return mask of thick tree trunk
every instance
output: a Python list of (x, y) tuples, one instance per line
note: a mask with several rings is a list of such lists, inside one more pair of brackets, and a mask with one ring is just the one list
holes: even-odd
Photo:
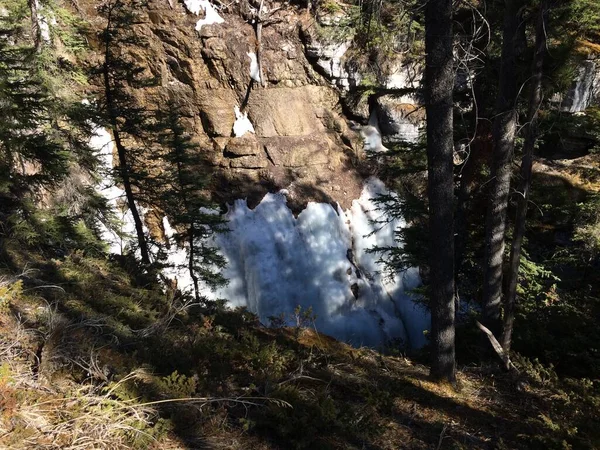
[(545, 19), (547, 7), (547, 1), (543, 0), (541, 4), (536, 29), (535, 54), (532, 66), (532, 83), (529, 102), (526, 132), (521, 168), (521, 178), (514, 231), (511, 249), (507, 288), (505, 296), (505, 307), (503, 329), (501, 344), (506, 355), (510, 350), (515, 313), (516, 291), (523, 238), (525, 231), (526, 217), (532, 177), (533, 154), (537, 135), (538, 109), (543, 99), (542, 85), (544, 57), (546, 48)]
[[(103, 66), (103, 73), (104, 89), (106, 100), (109, 122), (111, 126), (119, 160), (119, 173), (125, 190), (127, 203), (132, 215), (134, 221), (138, 243), (141, 255), (141, 259), (144, 264), (149, 265), (150, 261), (149, 253), (141, 218), (135, 203), (135, 197), (133, 193), (130, 176), (130, 169), (127, 158), (127, 152), (122, 142), (119, 130), (117, 106), (114, 99), (110, 78), (110, 67), (111, 61), (110, 44), (110, 33), (107, 34), (105, 45), (105, 60)], [(107, 30), (111, 27), (111, 19), (109, 14)]]
[(426, 55), (425, 84), (427, 128), (428, 184), (430, 223), (430, 258), (431, 280), (430, 284), (431, 332), (432, 355), (431, 376), (436, 379), (455, 383), (455, 336), (454, 271), (454, 243), (453, 228), (454, 210), (453, 161), (453, 92), (454, 80), (452, 14), (452, 0), (429, 0), (426, 9)]
[(495, 333), (499, 331), (500, 306), (501, 302), (506, 218), (510, 188), (511, 168), (517, 122), (516, 100), (517, 96), (516, 63), (516, 39), (519, 26), (519, 0), (505, 0), (505, 6), (500, 77), (495, 120), (493, 126), (494, 151), (486, 223), (484, 274), (483, 294), (484, 324)]

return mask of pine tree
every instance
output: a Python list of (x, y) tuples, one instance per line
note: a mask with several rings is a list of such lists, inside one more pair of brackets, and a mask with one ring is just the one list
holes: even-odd
[(455, 363), (454, 240), (453, 224), (454, 216), (453, 151), (453, 89), (454, 83), (452, 5), (452, 0), (430, 0), (426, 7), (426, 53), (425, 88), (427, 123), (428, 191), (430, 215), (430, 293), (432, 357), (431, 374), (433, 378), (455, 383)]
[(517, 211), (511, 247), (507, 289), (504, 300), (505, 309), (504, 310), (503, 327), (501, 343), (505, 354), (510, 351), (515, 314), (516, 294), (521, 252), (525, 230), (526, 218), (532, 179), (533, 153), (538, 133), (537, 127), (539, 112), (542, 100), (542, 87), (544, 56), (546, 49), (546, 27), (545, 20), (547, 13), (547, 0), (542, 0), (539, 9), (539, 14), (536, 31), (535, 53), (532, 65), (531, 87), (525, 140), (521, 168), (521, 179), (517, 207)]
[(520, 2), (513, 0), (505, 0), (502, 48), (502, 55), (496, 111), (493, 127), (493, 136), (494, 146), (489, 197), (486, 220), (485, 251), (483, 293), (483, 302), (485, 325), (494, 332), (498, 331), (498, 321), (500, 317), (500, 308), (502, 297), (502, 284), (506, 223), (512, 167), (512, 162), (517, 126), (517, 39), (519, 27), (523, 26), (519, 14)]
[(170, 100), (165, 112), (161, 110), (157, 111), (155, 128), (161, 148), (159, 159), (162, 163), (163, 168), (157, 176), (153, 178), (154, 189), (159, 195), (157, 203), (177, 232), (173, 237), (178, 245), (186, 248), (188, 255), (186, 267), (194, 284), (194, 295), (197, 302), (202, 301), (201, 282), (213, 289), (224, 284), (225, 280), (219, 272), (225, 265), (225, 261), (216, 248), (208, 243), (208, 239), (216, 233), (226, 231), (225, 223), (221, 216), (209, 210), (214, 206), (207, 197), (205, 191), (208, 181), (206, 170), (206, 163), (201, 156), (199, 146), (193, 143), (183, 126), (175, 103)]
[(0, 115), (1, 119), (0, 124), (0, 220), (5, 238), (11, 233), (10, 228), (26, 221), (30, 205), (35, 202), (42, 189), (55, 186), (68, 174), (69, 160), (69, 153), (65, 147), (54, 119), (52, 99), (45, 86), (36, 64), (37, 55), (33, 47), (26, 41), (19, 10), (14, 16), (11, 9), (7, 16), (0, 16)]
[(77, 245), (78, 230), (84, 233), (83, 228), (93, 228), (98, 204), (88, 187), (82, 185), (80, 192), (70, 186), (68, 199), (58, 195), (73, 174), (93, 170), (97, 163), (89, 146), (91, 111), (69, 88), (64, 77), (70, 73), (66, 69), (58, 70), (59, 63), (49, 48), (36, 48), (35, 24), (31, 22), (27, 0), (14, 0), (8, 3), (6, 12), (0, 17), (0, 147), (0, 220), (3, 232), (2, 238), (63, 249), (72, 248)]
[(142, 263), (150, 265), (150, 255), (142, 221), (136, 202), (135, 185), (139, 185), (145, 174), (140, 168), (141, 164), (135, 164), (137, 158), (143, 151), (131, 144), (126, 144), (126, 139), (138, 140), (144, 135), (149, 113), (137, 104), (129, 89), (150, 84), (154, 81), (141, 77), (144, 68), (127, 59), (125, 50), (127, 46), (141, 45), (140, 40), (136, 37), (131, 28), (137, 19), (137, 14), (142, 3), (135, 1), (114, 0), (102, 6), (100, 10), (106, 17), (107, 23), (101, 34), (104, 60), (100, 70), (104, 94), (104, 111), (107, 122), (112, 132), (118, 156), (119, 164), (115, 171), (116, 178), (122, 183), (125, 191), (127, 204), (133, 217)]

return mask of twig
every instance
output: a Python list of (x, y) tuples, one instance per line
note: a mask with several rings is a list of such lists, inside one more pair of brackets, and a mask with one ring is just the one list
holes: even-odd
[(441, 448), (442, 442), (445, 436), (446, 431), (448, 426), (447, 422), (443, 427), (439, 437), (438, 446), (437, 444), (436, 450), (438, 450)]
[(506, 353), (498, 341), (490, 330), (486, 327), (476, 320), (476, 324), (478, 328), (486, 334), (493, 348), (498, 355), (504, 363), (507, 369), (513, 369), (518, 372), (518, 370), (510, 360), (508, 353)]

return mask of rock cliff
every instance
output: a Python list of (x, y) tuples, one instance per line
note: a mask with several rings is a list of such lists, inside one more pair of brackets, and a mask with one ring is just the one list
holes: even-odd
[[(300, 209), (310, 200), (341, 203), (346, 208), (360, 193), (365, 172), (360, 170), (363, 148), (358, 128), (346, 118), (352, 92), (360, 83), (362, 76), (348, 53), (352, 36), (328, 36), (322, 29), (335, 24), (341, 14), (313, 16), (300, 7), (285, 3), (269, 2), (269, 8), (264, 6), (257, 24), (258, 12), (247, 2), (220, 6), (204, 0), (151, 0), (142, 12), (142, 19), (130, 30), (146, 44), (132, 56), (158, 83), (154, 86), (135, 90), (135, 97), (143, 104), (164, 106), (169, 102), (176, 105), (188, 130), (214, 168), (214, 198), (222, 203), (238, 198), (248, 198), (250, 205), (257, 204), (267, 191), (288, 189), (291, 207)], [(349, 113), (365, 123), (376, 112), (376, 127), (393, 139), (402, 138), (415, 141), (424, 114), (405, 98), (382, 96), (370, 106), (362, 101), (362, 112)], [(408, 76), (399, 65), (396, 73), (390, 71), (389, 82), (384, 80), (383, 87), (401, 88), (413, 85), (418, 78)], [(100, 29), (103, 24), (91, 2), (82, 12)]]

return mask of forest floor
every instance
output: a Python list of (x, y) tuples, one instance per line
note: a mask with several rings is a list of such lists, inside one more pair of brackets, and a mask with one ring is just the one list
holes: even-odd
[(457, 388), (431, 383), (426, 367), (388, 348), (385, 354), (366, 348), (354, 348), (312, 330), (310, 320), (299, 314), (297, 327), (265, 328), (249, 311), (187, 305), (163, 292), (123, 260), (112, 261), (76, 253), (50, 261), (13, 251), (12, 269), (0, 273), (0, 448), (14, 449), (137, 448), (178, 449), (431, 449), (600, 448), (598, 380), (559, 379), (552, 369), (516, 356), (519, 372), (505, 373), (492, 364), (460, 366)]

